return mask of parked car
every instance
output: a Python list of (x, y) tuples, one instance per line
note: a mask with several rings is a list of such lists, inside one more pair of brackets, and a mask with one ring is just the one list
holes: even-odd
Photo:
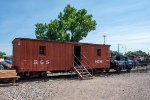
[(139, 62), (139, 63), (141, 67), (147, 66), (149, 64), (144, 60), (142, 61)]
[(119, 57), (118, 55), (115, 60), (110, 60), (110, 64), (112, 66), (109, 68), (116, 70), (116, 71), (119, 75), (121, 72), (121, 70), (127, 70), (125, 71), (130, 72), (131, 68), (132, 70), (133, 65), (133, 61), (132, 60), (128, 60), (128, 58), (123, 56)]
[(135, 61), (131, 60), (126, 61), (128, 62), (128, 65), (133, 67), (134, 63), (134, 62)]
[(0, 70), (4, 70), (4, 67), (1, 63), (0, 61)]
[(12, 64), (12, 61), (10, 60), (6, 60), (4, 61), (10, 64)]
[(4, 68), (5, 69), (11, 69), (12, 67), (12, 62), (10, 61), (2, 61), (1, 64)]
[(139, 65), (140, 65), (139, 61), (137, 60), (133, 60), (133, 66), (135, 67)]

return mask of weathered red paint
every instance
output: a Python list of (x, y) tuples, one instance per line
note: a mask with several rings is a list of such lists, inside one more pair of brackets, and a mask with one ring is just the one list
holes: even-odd
[[(64, 42), (46, 41), (37, 40), (33, 39), (17, 38), (13, 41), (13, 65), (16, 69), (18, 73), (21, 72), (27, 72), (46, 71), (71, 71), (74, 65), (74, 46), (80, 46), (81, 50), (81, 64), (88, 68), (89, 70), (89, 67), (93, 69), (105, 69), (110, 67), (109, 58), (110, 54), (109, 45), (90, 44), (84, 43), (76, 43)], [(44, 55), (40, 55), (39, 52), (39, 46), (45, 46), (46, 48), (46, 54)], [(97, 49), (101, 49), (101, 56), (97, 56)]]
[[(82, 56), (83, 54), (82, 58), (82, 62), (85, 66), (89, 66), (88, 65), (93, 69), (105, 69), (110, 67), (110, 59), (109, 61), (110, 53), (109, 46), (107, 45), (84, 45), (86, 46), (82, 46)], [(98, 56), (97, 54), (97, 50), (100, 49), (101, 49), (101, 56)]]

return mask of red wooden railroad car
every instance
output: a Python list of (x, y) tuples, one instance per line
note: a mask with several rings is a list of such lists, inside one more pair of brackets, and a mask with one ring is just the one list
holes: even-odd
[(24, 74), (34, 73), (39, 72), (44, 73), (47, 71), (55, 72), (66, 71), (72, 71), (74, 66), (83, 64), (87, 69), (106, 69), (110, 67), (110, 63), (109, 59), (110, 55), (110, 48), (109, 50), (110, 45), (91, 44), (85, 43), (76, 43), (66, 42), (46, 41), (33, 39), (21, 38), (17, 38), (13, 40), (13, 65), (17, 72), (18, 73), (22, 75)]

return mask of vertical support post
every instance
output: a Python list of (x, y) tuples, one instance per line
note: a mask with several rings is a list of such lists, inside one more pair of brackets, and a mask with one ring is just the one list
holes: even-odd
[(103, 35), (104, 39), (104, 46), (105, 44), (105, 39), (106, 35)]
[(147, 71), (147, 67), (148, 65), (146, 63), (146, 73)]
[(15, 78), (13, 78), (12, 80), (12, 84), (14, 87), (15, 83)]
[(125, 55), (126, 53), (126, 44), (125, 46)]
[(119, 42), (118, 44), (118, 55), (119, 53)]

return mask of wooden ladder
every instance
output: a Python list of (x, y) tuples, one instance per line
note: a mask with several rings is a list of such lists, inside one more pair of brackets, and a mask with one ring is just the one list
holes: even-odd
[(78, 75), (81, 80), (93, 79), (93, 77), (87, 69), (83, 66), (74, 66), (74, 70), (77, 75)]

